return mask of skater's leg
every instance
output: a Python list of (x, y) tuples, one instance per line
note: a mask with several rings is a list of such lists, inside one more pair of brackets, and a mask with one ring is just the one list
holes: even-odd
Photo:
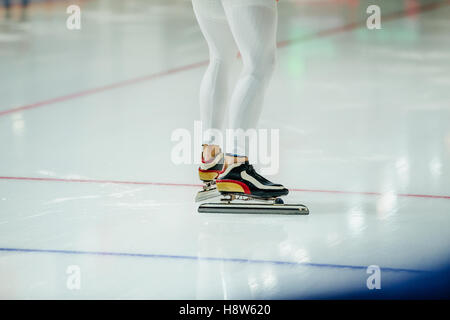
[(211, 144), (203, 144), (202, 157), (202, 161), (205, 162), (209, 162), (219, 155), (221, 153), (221, 149), (220, 146)]
[[(274, 68), (276, 56), (277, 6), (275, 0), (222, 0), (228, 22), (242, 58), (244, 66), (231, 98), (230, 107), (229, 128), (234, 129), (256, 129), (262, 107), (265, 92)], [(231, 146), (231, 151), (228, 147), (226, 152), (248, 155), (248, 148), (245, 144), (243, 137), (239, 137)]]
[[(222, 130), (225, 124), (227, 100), (229, 93), (230, 76), (236, 59), (237, 49), (229, 27), (226, 20), (224, 10), (220, 0), (192, 0), (194, 11), (203, 35), (207, 42), (209, 50), (209, 65), (202, 80), (200, 88), (200, 110), (203, 130), (214, 129)], [(202, 141), (206, 144), (218, 144), (212, 139)]]

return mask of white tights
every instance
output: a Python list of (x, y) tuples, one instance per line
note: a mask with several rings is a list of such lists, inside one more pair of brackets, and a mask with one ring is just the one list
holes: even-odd
[[(209, 47), (210, 62), (202, 81), (200, 89), (200, 111), (204, 130), (211, 129), (218, 129), (224, 133), (224, 129), (255, 129), (262, 109), (264, 95), (275, 65), (276, 52), (277, 7), (276, 0), (192, 0), (194, 11), (200, 27)], [(243, 68), (230, 96), (232, 70), (239, 50), (242, 59)], [(248, 154), (248, 149), (243, 139), (237, 139), (236, 143), (228, 144), (227, 152), (243, 155)], [(213, 140), (203, 142), (210, 144)]]

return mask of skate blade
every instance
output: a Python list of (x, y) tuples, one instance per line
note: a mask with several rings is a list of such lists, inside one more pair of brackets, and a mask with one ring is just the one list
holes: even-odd
[(309, 210), (306, 206), (299, 204), (277, 204), (235, 203), (207, 203), (205, 204), (201, 204), (198, 209), (198, 213), (211, 213), (234, 214), (268, 214), (291, 215), (309, 215)]
[(199, 191), (195, 197), (195, 202), (199, 202), (203, 201), (220, 196), (220, 192), (215, 188), (210, 190), (204, 191)]

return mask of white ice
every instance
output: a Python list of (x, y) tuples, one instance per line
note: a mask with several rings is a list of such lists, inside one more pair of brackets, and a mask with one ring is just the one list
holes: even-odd
[[(382, 30), (370, 30), (365, 27), (366, 9), (372, 1), (279, 1), (278, 64), (267, 95), (261, 126), (280, 129), (280, 171), (269, 178), (293, 189), (285, 201), (309, 206), (310, 216), (274, 216), (197, 214), (193, 197), (199, 189), (195, 164), (175, 165), (171, 160), (171, 133), (178, 128), (192, 130), (198, 115), (198, 87), (209, 55), (188, 1), (98, 0), (82, 2), (81, 30), (66, 29), (68, 1), (32, 4), (25, 13), (15, 6), (8, 19), (0, 19), (0, 299), (78, 299), (83, 298), (144, 299), (220, 299), (334, 296), (348, 290), (366, 290), (367, 265), (380, 265), (382, 289), (414, 277), (418, 271), (433, 271), (450, 261), (450, 4), (415, 12), (421, 1), (382, 1)], [(78, 267), (80, 289), (74, 289), (69, 266)]]

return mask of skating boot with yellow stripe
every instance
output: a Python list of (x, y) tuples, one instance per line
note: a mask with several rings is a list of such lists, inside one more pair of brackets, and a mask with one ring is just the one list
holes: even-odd
[[(230, 195), (241, 196), (253, 199), (273, 200), (288, 194), (289, 192), (282, 184), (275, 184), (258, 174), (253, 167), (248, 161), (229, 165), (225, 171), (220, 175), (216, 181), (216, 185), (219, 192), (223, 195)], [(280, 202), (281, 198), (277, 201)]]
[(275, 184), (258, 174), (250, 163), (246, 161), (227, 164), (216, 180), (217, 189), (222, 196), (221, 203), (208, 203), (200, 205), (198, 211), (201, 213), (221, 213), (268, 214), (289, 214), (306, 215), (310, 213), (306, 206), (299, 204), (285, 204), (280, 197), (289, 194), (289, 190), (280, 184)]

